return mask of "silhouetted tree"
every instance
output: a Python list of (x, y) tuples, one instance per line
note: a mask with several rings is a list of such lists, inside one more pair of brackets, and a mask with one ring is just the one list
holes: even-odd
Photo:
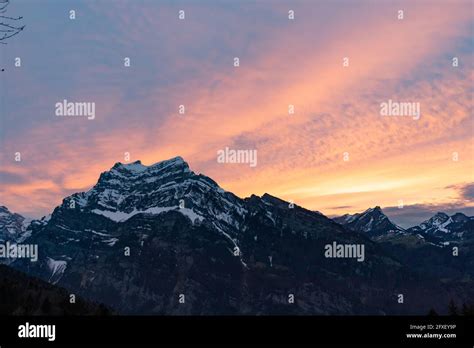
[(449, 315), (459, 315), (458, 308), (452, 298), (448, 306), (448, 311)]
[(96, 310), (95, 315), (100, 316), (106, 316), (111, 315), (111, 313), (109, 309), (104, 305), (103, 304), (99, 304), (97, 311)]
[(46, 297), (41, 306), (42, 315), (43, 314), (49, 314), (51, 310), (51, 304), (48, 298)]
[(468, 305), (470, 304), (463, 303), (462, 308), (462, 315), (469, 316), (470, 316), (474, 315), (474, 304)]
[(431, 308), (428, 313), (428, 316), (438, 316), (438, 314), (435, 310), (434, 308)]
[(23, 17), (19, 16), (20, 17), (14, 17), (6, 16), (5, 14), (7, 10), (8, 5), (10, 4), (10, 0), (0, 0), (0, 44), (6, 44), (6, 40), (16, 35), (22, 31), (25, 27), (25, 25), (19, 25), (19, 23)]

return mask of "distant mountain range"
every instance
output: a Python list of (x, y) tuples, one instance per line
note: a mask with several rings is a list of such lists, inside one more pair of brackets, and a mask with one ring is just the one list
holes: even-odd
[(347, 214), (333, 219), (351, 230), (364, 233), (372, 239), (384, 238), (388, 235), (400, 234), (403, 235), (415, 235), (421, 238), (425, 238), (438, 243), (445, 244), (448, 242), (458, 242), (474, 239), (474, 217), (469, 217), (461, 213), (457, 213), (451, 216), (441, 212), (436, 213), (434, 216), (418, 225), (407, 229), (403, 229), (395, 224), (384, 214), (378, 205), (374, 208), (367, 209), (365, 212), (351, 215)]
[[(318, 212), (308, 210), (267, 194), (243, 199), (222, 189), (211, 178), (192, 172), (181, 156), (146, 167), (138, 161), (130, 164), (117, 163), (108, 171), (101, 174), (97, 183), (91, 190), (69, 196), (48, 216), (25, 225), (25, 219), (2, 206), (0, 213), (0, 240), (39, 245), (39, 262), (17, 259), (11, 266), (94, 301), (104, 303), (120, 313), (143, 314), (425, 314), (432, 308), (442, 313), (451, 298), (462, 303), (474, 298), (473, 265), (473, 218), (459, 213), (450, 217), (440, 213), (419, 225), (405, 230), (393, 224), (378, 206), (362, 213), (331, 219)], [(349, 254), (352, 246), (363, 246), (364, 260), (360, 262)], [(459, 256), (452, 256), (452, 245), (459, 247)], [(341, 254), (326, 252), (340, 246)], [(399, 304), (401, 293), (404, 300)]]
[(441, 212), (439, 212), (428, 220), (424, 221), (418, 226), (413, 227), (408, 230), (411, 233), (418, 233), (425, 236), (433, 236), (444, 241), (460, 241), (474, 238), (474, 217), (469, 217), (461, 213), (457, 213), (451, 216)]
[(402, 228), (391, 222), (378, 206), (367, 210), (363, 213), (351, 215), (346, 215), (333, 219), (356, 233), (365, 234), (383, 248), (385, 252), (417, 272), (441, 280), (446, 283), (452, 282), (454, 278), (461, 282), (465, 282), (471, 288), (474, 277), (474, 217), (469, 217), (461, 213), (457, 213), (451, 216), (441, 212), (437, 213), (432, 217), (416, 226), (406, 229)]

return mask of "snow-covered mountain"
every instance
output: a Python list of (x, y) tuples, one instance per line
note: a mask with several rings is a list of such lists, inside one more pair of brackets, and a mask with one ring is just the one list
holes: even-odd
[[(107, 304), (121, 313), (144, 314), (351, 314), (424, 313), (436, 303), (443, 303), (447, 289), (431, 279), (422, 280), (402, 263), (388, 255), (364, 233), (356, 233), (318, 212), (308, 210), (267, 194), (242, 199), (224, 190), (211, 178), (193, 172), (180, 156), (148, 166), (138, 161), (130, 164), (117, 163), (109, 170), (101, 174), (96, 185), (86, 192), (76, 193), (68, 197), (48, 216), (32, 222), (28, 230), (32, 234), (25, 242), (39, 245), (39, 261), (34, 263), (23, 259), (14, 262), (14, 267), (32, 275), (66, 288), (83, 297)], [(346, 221), (353, 226), (372, 228), (379, 233), (383, 230), (400, 231), (377, 207)], [(327, 257), (324, 250), (335, 244), (364, 247), (364, 263), (352, 257)], [(392, 297), (395, 288), (414, 299), (411, 306), (401, 307)], [(289, 307), (288, 294), (293, 294), (297, 300)], [(462, 290), (459, 297), (471, 295)]]
[[(354, 231), (367, 235), (382, 248), (385, 253), (407, 265), (418, 273), (441, 279), (469, 279), (474, 276), (474, 218), (459, 213), (449, 216), (444, 213), (439, 213), (417, 226), (404, 230), (392, 223), (382, 212), (380, 208), (369, 209), (362, 214), (344, 215), (334, 220)], [(460, 249), (460, 253), (454, 253), (453, 247)]]
[(421, 246), (425, 242), (440, 246), (449, 241), (461, 241), (469, 239), (474, 239), (474, 217), (469, 217), (461, 213), (457, 213), (451, 216), (441, 212), (439, 212), (429, 219), (416, 226), (404, 229), (391, 222), (389, 218), (384, 214), (381, 208), (377, 207), (368, 209), (365, 212), (352, 215), (348, 214), (332, 219), (351, 230), (363, 233), (367, 235), (373, 240), (377, 242), (387, 242), (402, 243)]
[(385, 215), (380, 207), (376, 205), (376, 207), (367, 209), (367, 210), (361, 213), (352, 214), (346, 214), (342, 216), (334, 218), (334, 221), (354, 231), (362, 232), (366, 234), (370, 237), (376, 237), (381, 235), (399, 233), (405, 233), (404, 229), (391, 222), (389, 218)]
[(438, 212), (434, 216), (418, 225), (406, 230), (411, 233), (415, 233), (427, 236), (433, 236), (444, 241), (457, 241), (474, 237), (474, 217), (469, 217), (461, 213), (457, 213), (450, 216), (442, 212)]
[(169, 160), (163, 161), (150, 166), (145, 166), (139, 161), (129, 164), (116, 163), (110, 171), (102, 173), (96, 185), (90, 190), (84, 193), (78, 193), (64, 199), (61, 209), (69, 209), (73, 207), (83, 213), (91, 213), (105, 217), (115, 222), (124, 222), (138, 214), (149, 215), (156, 215), (166, 212), (173, 211), (188, 217), (194, 223), (198, 224), (203, 223), (210, 224), (230, 240), (242, 229), (243, 216), (246, 212), (243, 202), (233, 194), (222, 189), (211, 179), (203, 175), (196, 174), (190, 170), (188, 164), (180, 157), (176, 157)]
[(10, 242), (19, 243), (28, 237), (27, 228), (30, 222), (30, 220), (16, 213), (12, 213), (8, 208), (4, 206), (0, 206), (0, 242)]

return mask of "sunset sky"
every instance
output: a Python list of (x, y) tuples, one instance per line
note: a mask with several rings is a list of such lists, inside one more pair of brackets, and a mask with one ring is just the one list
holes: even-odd
[[(439, 211), (474, 214), (474, 122), (472, 110), (474, 69), (473, 1), (132, 1), (33, 1), (17, 0), (9, 6), (8, 15), (22, 15), (26, 29), (0, 48), (1, 65), (0, 116), (0, 204), (32, 218), (48, 214), (69, 194), (90, 189), (103, 171), (124, 160), (124, 152), (148, 165), (180, 154), (194, 171), (212, 177), (221, 187), (242, 197), (266, 192), (330, 216), (359, 212), (379, 204), (395, 222), (405, 227), (418, 223)], [(64, 100), (96, 103), (96, 118), (55, 116), (55, 104)], [(421, 118), (380, 116), (380, 104), (389, 100), (420, 103)], [(225, 148), (258, 150), (258, 165), (217, 163), (216, 152)], [(185, 10), (185, 20), (178, 20), (178, 10)], [(288, 115), (288, 104), (295, 105), (295, 114)], [(69, 19), (69, 10), (76, 10), (76, 20)], [(295, 20), (288, 20), (288, 10), (294, 10)], [(21, 57), (21, 67), (14, 67), (15, 57)], [(124, 57), (130, 57), (131, 67), (124, 67)], [(180, 104), (185, 105), (185, 115), (177, 113)], [(349, 67), (343, 67), (343, 57), (349, 57)], [(21, 152), (21, 162), (15, 162), (15, 152)], [(234, 67), (234, 57), (240, 58), (240, 67)], [(397, 18), (399, 9), (404, 11), (403, 21)], [(459, 66), (453, 67), (453, 56), (459, 59)], [(396, 207), (402, 199), (403, 209)], [(350, 159), (344, 162), (345, 151)]]

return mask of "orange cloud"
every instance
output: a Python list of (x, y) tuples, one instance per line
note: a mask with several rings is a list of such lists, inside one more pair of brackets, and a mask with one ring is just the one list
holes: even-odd
[[(190, 69), (189, 78), (170, 83), (164, 87), (157, 82), (137, 92), (137, 97), (130, 98), (116, 86), (93, 90), (100, 106), (101, 116), (94, 121), (70, 120), (51, 122), (31, 130), (20, 140), (7, 139), (8, 154), (20, 147), (36, 159), (25, 162), (25, 169), (32, 177), (32, 183), (18, 188), (10, 184), (2, 195), (5, 203), (15, 210), (22, 211), (21, 201), (29, 199), (40, 188), (51, 191), (51, 195), (34, 202), (42, 209), (74, 190), (85, 190), (94, 184), (100, 173), (123, 159), (124, 152), (130, 152), (132, 160), (140, 159), (147, 164), (178, 155), (189, 161), (192, 168), (216, 179), (224, 188), (243, 196), (268, 192), (330, 214), (347, 212), (333, 207), (351, 205), (355, 211), (374, 205), (394, 206), (400, 198), (407, 204), (453, 201), (448, 190), (440, 189), (450, 184), (473, 181), (473, 170), (471, 101), (468, 91), (472, 90), (472, 68), (469, 64), (472, 54), (460, 54), (462, 65), (455, 69), (450, 64), (449, 54), (457, 54), (454, 43), (470, 36), (469, 25), (472, 20), (469, 3), (431, 5), (407, 2), (403, 4), (406, 16), (402, 22), (396, 19), (398, 5), (378, 5), (378, 11), (357, 10), (338, 13), (331, 26), (319, 26), (317, 8), (302, 6), (294, 23), (268, 27), (255, 21), (255, 31), (262, 31), (261, 38), (241, 52), (228, 52), (227, 58), (216, 51), (208, 52), (209, 60), (198, 59), (199, 63), (181, 54), (178, 44), (166, 49), (166, 54), (175, 57), (171, 70)], [(151, 41), (155, 31), (162, 38), (166, 35), (195, 49), (211, 35), (204, 19), (198, 20), (195, 12), (190, 11), (190, 21), (183, 26), (159, 27), (175, 9), (148, 12), (133, 5), (115, 19), (126, 29), (116, 42), (121, 51), (131, 52), (135, 45), (159, 50), (157, 43)], [(258, 167), (222, 165), (216, 162), (216, 151), (227, 146), (258, 149)], [(422, 117), (417, 121), (407, 118), (382, 118), (379, 113), (379, 104), (388, 99), (420, 102)], [(108, 67), (83, 67), (86, 77), (97, 75), (122, 82), (123, 71)], [(216, 20), (234, 27), (239, 19), (228, 12), (217, 10)], [(246, 46), (237, 29), (234, 37), (227, 37), (226, 45)], [(242, 65), (235, 69), (231, 63), (234, 55), (240, 55)], [(215, 67), (212, 62), (226, 58), (229, 65)], [(285, 16), (284, 8), (276, 7), (270, 13)], [(177, 106), (185, 104), (186, 115), (178, 115)], [(295, 105), (296, 115), (288, 115), (288, 104)], [(349, 57), (349, 68), (342, 67), (342, 57)], [(86, 96), (92, 92), (83, 87), (77, 94)], [(342, 161), (345, 151), (349, 154), (349, 162)], [(42, 172), (42, 178), (34, 179), (34, 172)], [(452, 161), (454, 151), (460, 160)], [(100, 42), (99, 34), (91, 38)], [(125, 78), (133, 80), (132, 73)]]

